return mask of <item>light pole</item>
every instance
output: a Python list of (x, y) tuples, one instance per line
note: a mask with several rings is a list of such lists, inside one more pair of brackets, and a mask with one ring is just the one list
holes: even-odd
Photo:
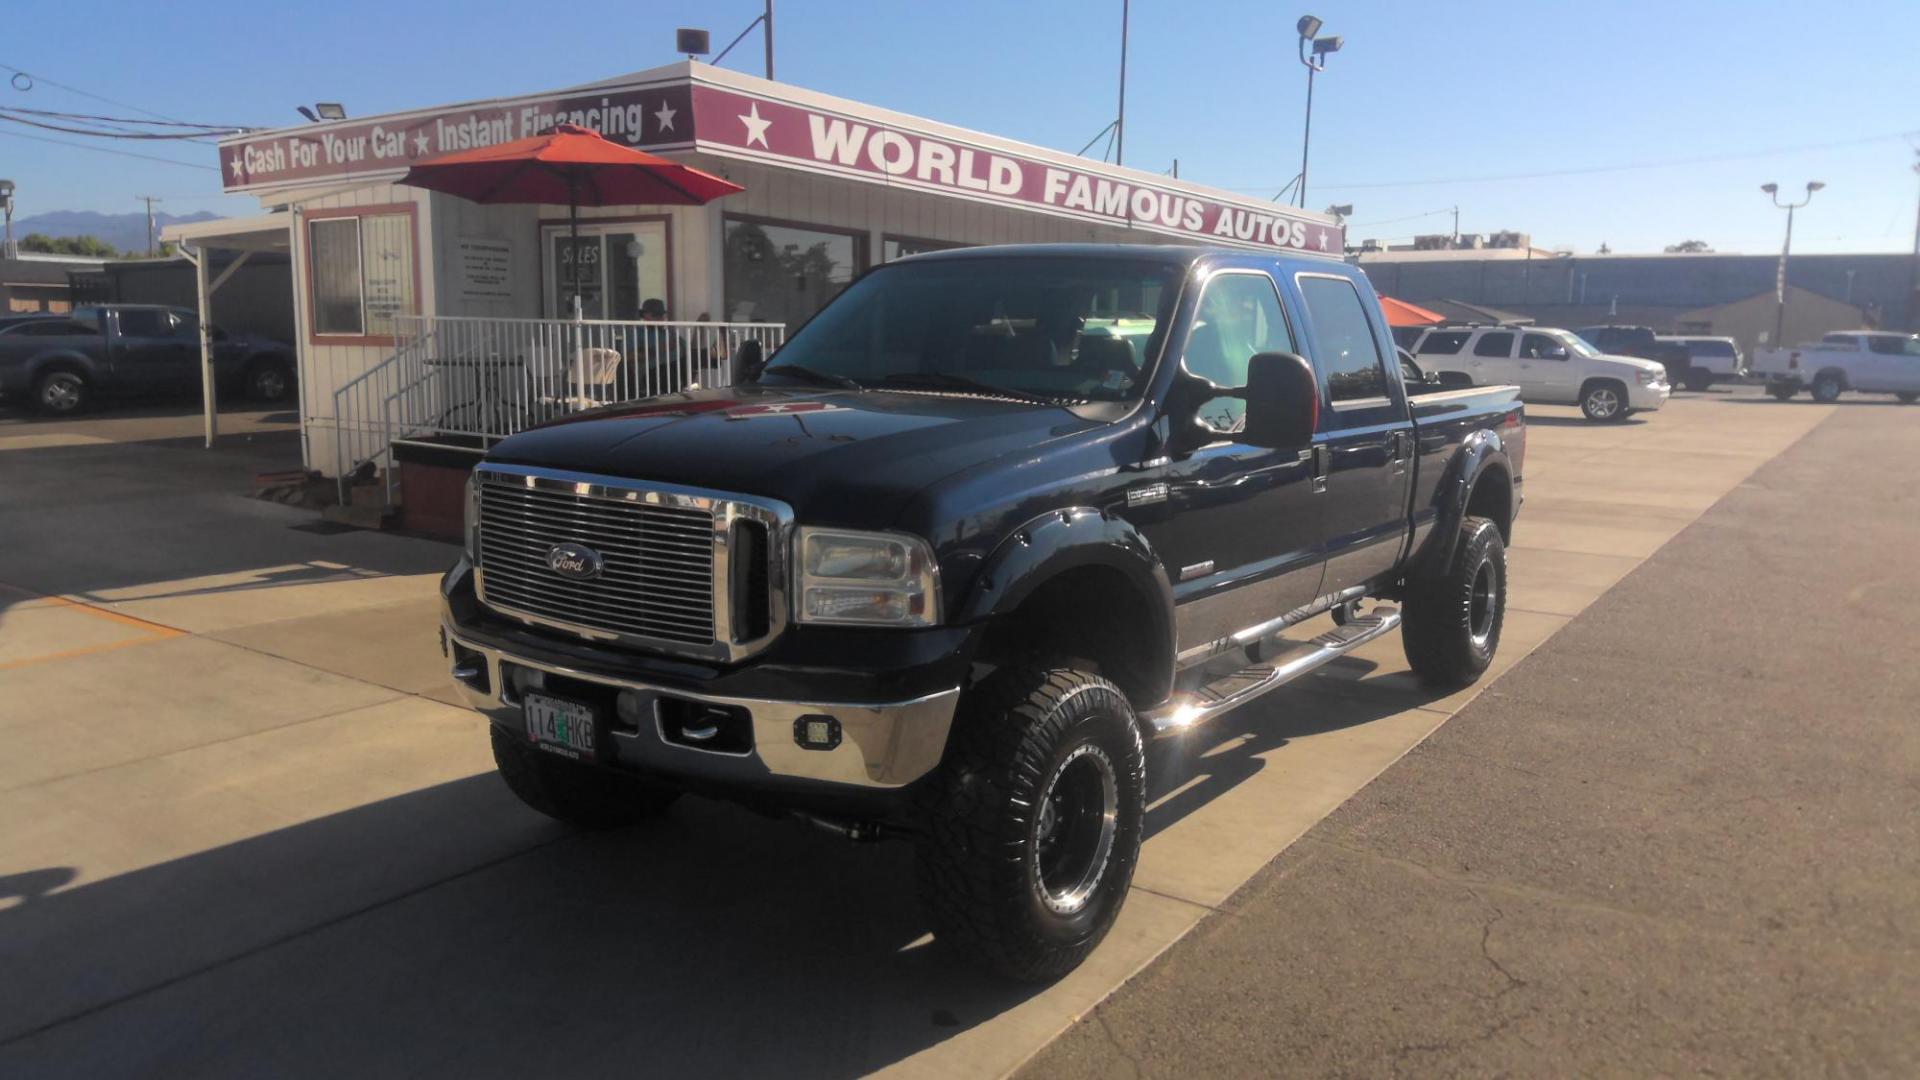
[(1304, 209), (1307, 204), (1307, 177), (1310, 141), (1314, 75), (1325, 69), (1326, 57), (1330, 54), (1339, 51), (1343, 44), (1343, 38), (1338, 36), (1316, 37), (1322, 26), (1322, 20), (1307, 14), (1298, 20), (1296, 28), (1299, 35), (1298, 53), (1300, 61), (1308, 69), (1305, 124), (1303, 134), (1302, 168), (1300, 172), (1297, 196), (1298, 205)]
[(1779, 186), (1773, 182), (1761, 185), (1761, 190), (1769, 195), (1776, 207), (1787, 211), (1787, 224), (1784, 244), (1776, 275), (1776, 323), (1772, 345), (1775, 349), (1783, 347), (1788, 258), (1790, 253), (1794, 211), (1808, 205), (1814, 193), (1826, 186), (1822, 181), (1809, 181), (1806, 185), (1806, 196), (1797, 203), (1782, 203), (1779, 198)]
[(0, 257), (11, 257), (15, 255), (12, 232), (13, 194), (15, 190), (15, 183), (8, 179), (0, 179), (0, 213), (4, 214), (4, 230), (3, 239), (0, 239)]

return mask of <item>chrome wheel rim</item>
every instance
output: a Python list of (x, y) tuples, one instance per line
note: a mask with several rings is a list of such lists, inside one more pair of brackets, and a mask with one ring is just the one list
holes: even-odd
[(1592, 415), (1603, 418), (1611, 417), (1617, 413), (1619, 406), (1618, 396), (1610, 389), (1601, 388), (1591, 392), (1588, 397), (1589, 411)]
[(1085, 744), (1072, 751), (1052, 773), (1038, 801), (1033, 834), (1033, 886), (1042, 903), (1056, 915), (1073, 915), (1084, 909), (1092, 899), (1110, 859), (1117, 830), (1118, 786), (1112, 762), (1097, 745)]
[(255, 392), (260, 397), (268, 399), (277, 399), (286, 392), (286, 381), (284, 375), (276, 369), (266, 369), (256, 374), (254, 381)]
[(1469, 631), (1473, 644), (1478, 648), (1484, 648), (1490, 639), (1496, 607), (1496, 591), (1494, 581), (1494, 573), (1491, 562), (1482, 562), (1475, 574), (1469, 599)]
[(79, 403), (81, 395), (81, 383), (76, 377), (69, 375), (56, 375), (48, 380), (42, 388), (41, 399), (43, 405), (52, 410), (62, 412), (72, 411)]

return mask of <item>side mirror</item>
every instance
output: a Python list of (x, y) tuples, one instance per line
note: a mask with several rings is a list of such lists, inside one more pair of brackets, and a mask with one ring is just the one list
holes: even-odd
[(1472, 378), (1467, 372), (1441, 370), (1435, 373), (1434, 383), (1443, 387), (1469, 387), (1474, 385)]
[(1308, 446), (1317, 427), (1319, 404), (1318, 380), (1308, 360), (1291, 353), (1270, 352), (1254, 355), (1249, 362), (1245, 392), (1246, 408), (1243, 441), (1251, 445), (1276, 449), (1298, 448)]
[(757, 340), (749, 339), (740, 343), (735, 352), (733, 359), (734, 384), (755, 383), (766, 366), (766, 361), (763, 345)]

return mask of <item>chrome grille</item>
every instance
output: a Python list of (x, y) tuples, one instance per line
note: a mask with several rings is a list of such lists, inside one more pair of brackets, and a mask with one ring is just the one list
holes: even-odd
[[(615, 478), (489, 463), (476, 468), (480, 522), (476, 586), (479, 599), (494, 609), (527, 622), (559, 628), (585, 637), (717, 660), (737, 660), (767, 646), (786, 625), (786, 550), (792, 524), (791, 509), (774, 501)], [(548, 566), (557, 545), (584, 545), (600, 556), (600, 572), (588, 578), (562, 575)]]

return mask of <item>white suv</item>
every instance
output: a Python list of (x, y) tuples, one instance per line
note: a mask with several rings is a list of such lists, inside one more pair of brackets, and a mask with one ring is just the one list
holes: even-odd
[(1577, 335), (1562, 329), (1506, 326), (1438, 326), (1424, 331), (1412, 350), (1422, 370), (1463, 374), (1476, 385), (1507, 384), (1520, 386), (1522, 401), (1531, 404), (1578, 404), (1588, 419), (1599, 423), (1623, 420), (1633, 412), (1659, 410), (1671, 395), (1664, 366), (1654, 361), (1602, 354)]

